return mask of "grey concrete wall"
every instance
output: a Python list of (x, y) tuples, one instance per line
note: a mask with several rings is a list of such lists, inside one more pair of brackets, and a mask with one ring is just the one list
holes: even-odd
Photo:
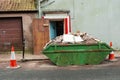
[[(72, 25), (72, 32), (76, 32), (76, 30), (80, 30), (82, 32), (86, 32), (99, 39), (109, 44), (110, 41), (114, 42), (113, 43), (113, 47), (117, 49), (120, 49), (120, 36), (119, 38), (120, 30), (119, 32), (120, 26), (120, 0), (55, 0), (54, 1), (56, 1), (55, 2), (49, 5), (44, 6), (46, 7), (41, 8), (41, 10), (59, 10), (63, 9), (70, 10), (71, 19)], [(52, 1), (52, 0), (48, 0), (50, 1), (48, 3)]]

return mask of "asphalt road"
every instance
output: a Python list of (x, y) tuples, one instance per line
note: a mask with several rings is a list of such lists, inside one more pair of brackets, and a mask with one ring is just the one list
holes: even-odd
[(47, 68), (45, 67), (41, 67), (44, 69), (35, 69), (34, 70), (35, 66), (29, 69), (26, 68), (12, 69), (1, 68), (0, 71), (0, 80), (120, 80), (120, 67), (118, 63), (116, 64), (117, 63), (112, 63), (112, 65), (102, 66), (101, 65), (95, 66), (90, 65), (84, 66), (79, 66), (75, 67), (77, 66), (71, 67), (58, 67), (60, 68), (53, 67), (51, 68), (47, 67)]
[(49, 61), (48, 60), (44, 61), (34, 61), (22, 62), (18, 62), (18, 66), (19, 65), (22, 67), (18, 69), (9, 69), (5, 68), (9, 65), (9, 62), (0, 62), (0, 80), (120, 80), (120, 58), (116, 58), (119, 60), (115, 62), (104, 61), (103, 63), (102, 63), (98, 65), (83, 65), (79, 66), (75, 65), (73, 66), (59, 67), (53, 64)]

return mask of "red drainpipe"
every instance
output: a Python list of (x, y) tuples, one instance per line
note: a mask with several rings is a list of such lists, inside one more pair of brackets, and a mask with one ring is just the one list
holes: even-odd
[(64, 19), (64, 33), (67, 34), (70, 32), (71, 32), (71, 27), (70, 16), (66, 16), (68, 17)]

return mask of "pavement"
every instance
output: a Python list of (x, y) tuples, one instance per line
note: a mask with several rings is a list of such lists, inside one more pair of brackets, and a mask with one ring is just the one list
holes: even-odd
[[(59, 69), (57, 68), (64, 69), (69, 69), (73, 70), (74, 69), (79, 69), (77, 68), (82, 69), (86, 68), (85, 69), (87, 68), (89, 69), (92, 68), (90, 69), (95, 68), (103, 67), (114, 66), (120, 66), (120, 51), (115, 51), (114, 53), (115, 55), (115, 59), (116, 57), (117, 61), (113, 62), (108, 61), (108, 55), (106, 59), (103, 63), (102, 63), (98, 65), (86, 65), (84, 66), (80, 65), (82, 66), (74, 65), (65, 67), (61, 67), (57, 66), (51, 62), (48, 58), (49, 57), (47, 57), (43, 54), (38, 55), (34, 55), (29, 53), (25, 53), (24, 58), (23, 60), (22, 55), (22, 53), (19, 53), (15, 52), (16, 61), (17, 60), (19, 65), (22, 66), (23, 69), (43, 69), (41, 70), (46, 69), (44, 70), (51, 69)], [(3, 65), (1, 66), (0, 67), (1, 68), (6, 68), (7, 65), (8, 67), (11, 55), (11, 53), (9, 52), (7, 53), (2, 54), (4, 53), (1, 54), (0, 52), (0, 65)]]
[[(23, 58), (22, 51), (21, 53), (19, 52), (20, 53), (15, 52), (16, 61), (27, 60), (31, 61), (34, 60), (32, 61), (39, 60), (44, 60), (48, 59), (48, 57), (41, 53), (42, 54), (36, 55), (28, 53), (25, 53), (24, 56), (24, 60)], [(0, 54), (0, 62), (9, 61), (11, 56), (11, 53), (9, 52), (5, 53)], [(115, 51), (114, 53), (115, 57), (119, 57), (120, 59), (120, 51)]]
[[(45, 60), (49, 58), (47, 57), (43, 54), (36, 55), (28, 53), (26, 53), (25, 52), (24, 57), (23, 59), (23, 54), (18, 52), (19, 53), (15, 52), (16, 61), (27, 60), (31, 61), (40, 60)], [(5, 62), (10, 60), (11, 54), (10, 52), (6, 52), (8, 53), (4, 53), (0, 54), (0, 62)]]

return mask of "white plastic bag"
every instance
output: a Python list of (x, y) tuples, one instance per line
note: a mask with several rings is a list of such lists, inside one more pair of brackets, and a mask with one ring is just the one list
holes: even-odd
[(79, 36), (74, 36), (74, 41), (78, 43), (79, 42), (83, 41), (83, 39)]
[(64, 34), (63, 37), (63, 43), (74, 43), (74, 36), (70, 34)]

